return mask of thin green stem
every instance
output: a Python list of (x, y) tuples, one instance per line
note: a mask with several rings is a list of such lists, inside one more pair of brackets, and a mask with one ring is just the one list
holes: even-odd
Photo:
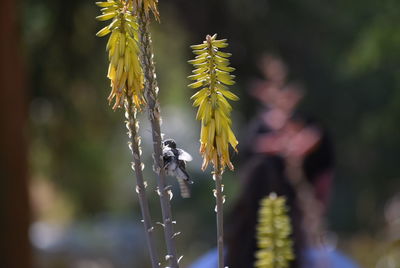
[(144, 73), (145, 86), (144, 88), (147, 105), (148, 114), (152, 129), (153, 146), (154, 152), (153, 156), (154, 160), (154, 170), (158, 176), (158, 192), (160, 199), (161, 208), (163, 220), (164, 234), (167, 250), (167, 254), (166, 259), (169, 263), (169, 267), (175, 268), (179, 268), (177, 257), (175, 242), (175, 238), (176, 234), (174, 233), (170, 199), (170, 186), (167, 186), (162, 151), (162, 140), (160, 122), (161, 122), (160, 109), (158, 99), (158, 89), (153, 58), (151, 39), (151, 36), (149, 30), (149, 18), (142, 12), (139, 13), (139, 21), (140, 33), (139, 37), (140, 41), (140, 56)]
[[(217, 157), (217, 162), (214, 168), (215, 193), (216, 203), (216, 211), (217, 233), (218, 260), (218, 268), (224, 268), (224, 243), (223, 208), (224, 198), (223, 194), (222, 175), (223, 171), (221, 167), (221, 162), (219, 154)], [(211, 36), (207, 35), (208, 50), (210, 57), (209, 61), (210, 83), (210, 88), (211, 92), (215, 92), (216, 76), (215, 71), (214, 52), (212, 46), (211, 40)], [(215, 111), (213, 111), (212, 118), (214, 118)], [(216, 147), (216, 144), (213, 145)]]
[[(222, 174), (222, 170), (219, 166), (215, 166), (214, 169), (215, 190), (216, 206), (217, 233), (218, 260), (218, 268), (224, 268), (224, 236), (223, 215), (223, 208), (224, 198), (223, 193)], [(218, 158), (218, 163), (220, 163), (219, 159), (219, 155)]]
[(145, 182), (143, 178), (142, 165), (140, 150), (140, 138), (137, 132), (138, 130), (138, 126), (136, 116), (136, 109), (132, 101), (132, 98), (128, 96), (125, 99), (125, 108), (126, 126), (128, 130), (129, 142), (128, 144), (133, 156), (133, 160), (132, 167), (135, 173), (136, 177), (136, 191), (138, 195), (139, 202), (141, 210), (147, 243), (152, 265), (153, 268), (159, 268), (158, 254), (156, 249), (155, 244), (153, 233), (154, 228), (152, 224), (146, 192), (146, 186)]

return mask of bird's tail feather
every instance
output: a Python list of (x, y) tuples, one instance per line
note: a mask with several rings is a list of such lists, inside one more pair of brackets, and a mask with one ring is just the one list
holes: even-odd
[(190, 184), (188, 180), (184, 180), (184, 179), (179, 178), (177, 179), (180, 187), (180, 191), (182, 198), (190, 198), (191, 195), (190, 190)]

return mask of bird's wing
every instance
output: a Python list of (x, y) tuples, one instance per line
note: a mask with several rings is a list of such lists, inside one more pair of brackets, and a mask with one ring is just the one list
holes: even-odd
[(190, 177), (186, 170), (185, 169), (184, 165), (182, 164), (185, 162), (181, 161), (180, 162), (177, 168), (175, 169), (176, 177), (192, 183), (190, 179)]
[(191, 155), (185, 151), (181, 149), (178, 149), (179, 154), (178, 158), (179, 160), (188, 161), (192, 161), (193, 159)]

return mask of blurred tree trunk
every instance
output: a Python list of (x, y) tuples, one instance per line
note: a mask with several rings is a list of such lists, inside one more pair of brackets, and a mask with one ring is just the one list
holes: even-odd
[(27, 104), (24, 74), (22, 63), (19, 22), (20, 17), (17, 7), (18, 0), (2, 0), (0, 11), (0, 32), (2, 37), (0, 41), (0, 136), (0, 170), (1, 174), (0, 187), (0, 266), (7, 268), (27, 268), (32, 267), (31, 258), (31, 250), (28, 237), (28, 230), (30, 218), (28, 200), (27, 159)]

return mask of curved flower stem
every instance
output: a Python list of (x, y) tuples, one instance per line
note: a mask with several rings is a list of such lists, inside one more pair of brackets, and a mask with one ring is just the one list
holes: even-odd
[(132, 167), (135, 172), (136, 178), (136, 192), (137, 192), (144, 224), (147, 243), (152, 265), (153, 268), (159, 268), (158, 254), (155, 245), (153, 233), (154, 228), (152, 224), (146, 192), (146, 185), (143, 178), (142, 165), (140, 153), (140, 138), (137, 133), (138, 129), (137, 121), (136, 116), (136, 109), (132, 101), (132, 97), (129, 96), (125, 98), (125, 108), (126, 126), (128, 130), (129, 142), (129, 147), (131, 150), (133, 156), (133, 160)]
[[(215, 181), (215, 187), (216, 209), (217, 231), (217, 236), (218, 258), (218, 268), (224, 268), (224, 237), (223, 214), (223, 208), (224, 198), (223, 194), (222, 173), (223, 173), (221, 168), (219, 165), (214, 167), (214, 173), (213, 178)], [(220, 160), (218, 155), (218, 163), (220, 163)]]
[(154, 152), (153, 156), (154, 160), (154, 170), (158, 176), (158, 192), (160, 199), (161, 208), (163, 220), (164, 234), (166, 243), (167, 251), (166, 259), (169, 263), (170, 267), (175, 268), (179, 267), (178, 265), (174, 234), (170, 200), (170, 186), (166, 186), (166, 178), (165, 174), (162, 150), (162, 140), (160, 122), (161, 121), (160, 110), (158, 99), (158, 89), (153, 58), (151, 39), (151, 36), (149, 30), (149, 19), (142, 10), (139, 15), (139, 21), (140, 33), (139, 37), (140, 45), (140, 58), (141, 58), (145, 81), (144, 91), (147, 104), (148, 114), (152, 129), (153, 146)]

